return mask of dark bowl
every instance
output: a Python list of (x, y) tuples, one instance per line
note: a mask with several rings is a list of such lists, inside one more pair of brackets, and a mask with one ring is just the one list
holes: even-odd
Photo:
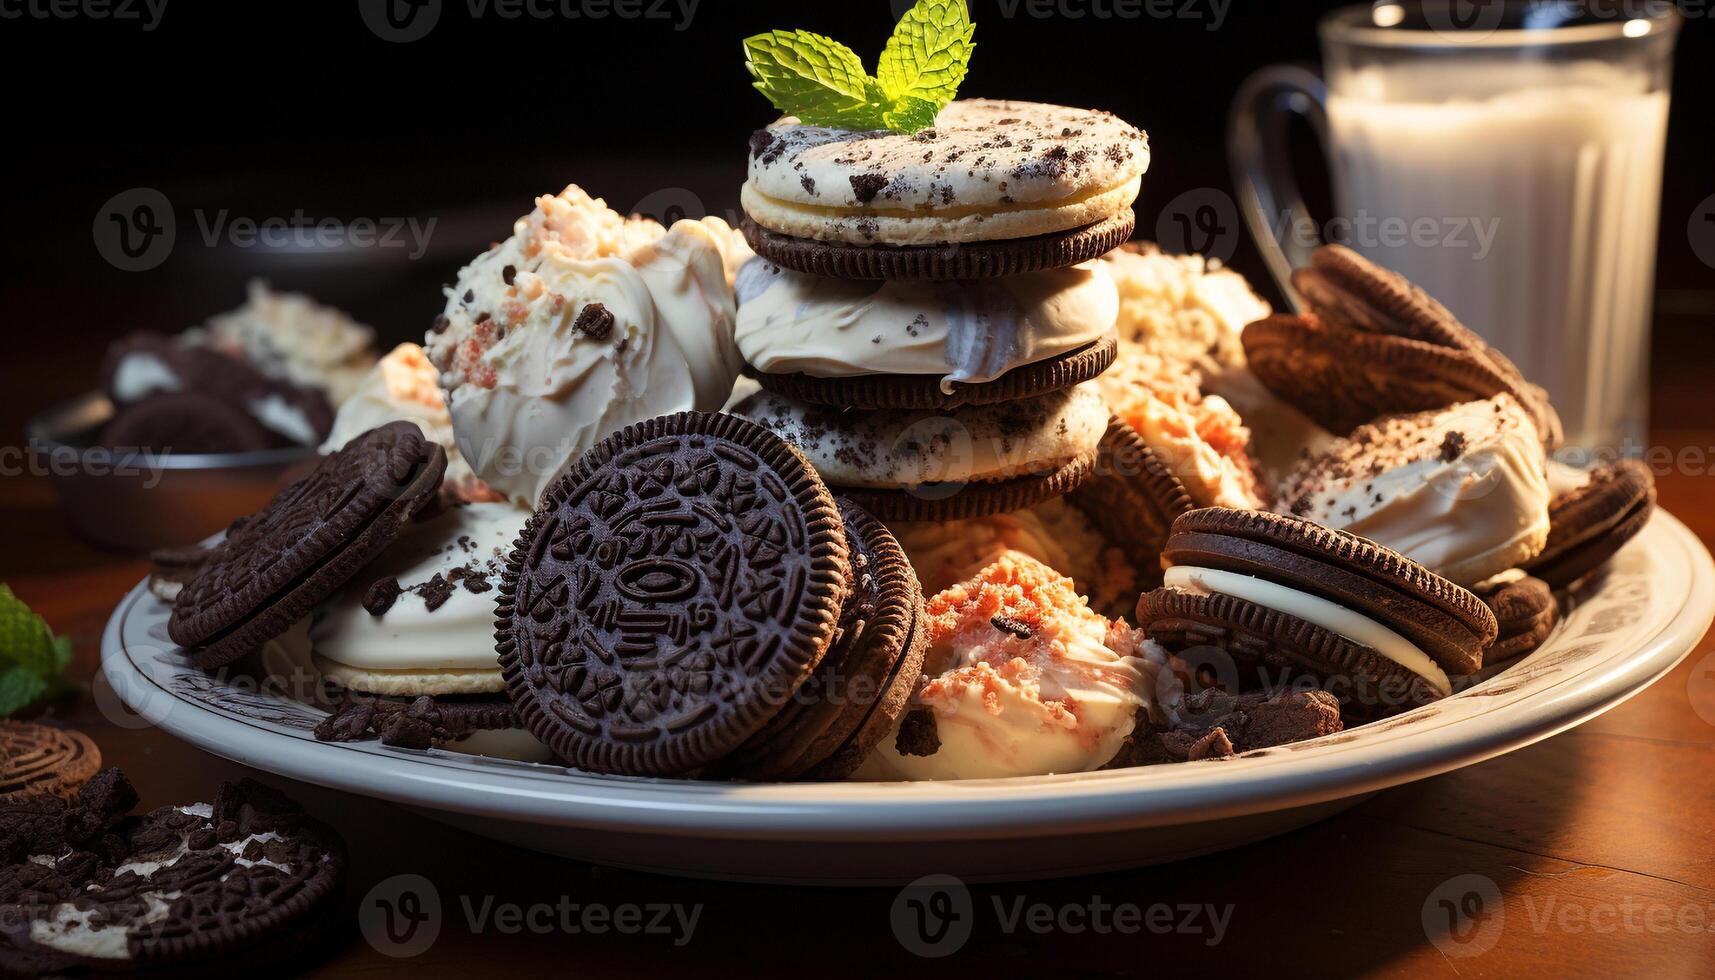
[(41, 413), (29, 422), (25, 431), (36, 462), (45, 471), (68, 518), (80, 535), (101, 546), (133, 553), (196, 543), (265, 506), (295, 469), (316, 456), (314, 449), (301, 447), (232, 454), (182, 454), (160, 455), (112, 450), (90, 444), (113, 415), (113, 405), (103, 393), (92, 392)]

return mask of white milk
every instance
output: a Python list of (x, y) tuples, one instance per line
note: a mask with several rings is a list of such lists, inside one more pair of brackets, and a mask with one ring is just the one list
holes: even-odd
[[(1649, 92), (1643, 73), (1601, 63), (1464, 62), (1453, 65), (1418, 62), (1346, 73), (1329, 99), (1339, 212), (1374, 224), (1354, 224), (1353, 247), (1410, 278), (1515, 360), (1526, 376), (1547, 387), (1565, 423), (1570, 444), (1587, 446), (1646, 436), (1649, 327), (1669, 95)], [(1408, 223), (1427, 218), (1414, 233), (1400, 234)]]

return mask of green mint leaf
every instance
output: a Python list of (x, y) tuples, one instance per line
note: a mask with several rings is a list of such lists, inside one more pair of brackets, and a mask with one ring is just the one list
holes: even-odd
[[(965, 0), (920, 0), (899, 22), (880, 59), (877, 76), (881, 89), (890, 101), (899, 105), (896, 109), (901, 119), (916, 123), (923, 110), (919, 107), (904, 108), (907, 99), (932, 104), (936, 113), (953, 100), (966, 76), (974, 48), (975, 25), (970, 18)], [(920, 129), (933, 124), (932, 114), (929, 122), (914, 127)]]
[(0, 669), (0, 717), (10, 716), (34, 703), (48, 688), (48, 682), (41, 676), (20, 665), (12, 665)]
[(59, 672), (53, 635), (46, 623), (15, 596), (8, 586), (0, 583), (0, 663), (19, 666), (40, 677), (52, 676)]
[(808, 125), (842, 125), (836, 120), (874, 113), (871, 98), (874, 87), (858, 56), (847, 47), (831, 39), (805, 31), (773, 31), (744, 40), (748, 69), (755, 80), (753, 85), (783, 113), (797, 116)]
[(892, 103), (884, 113), (882, 123), (879, 127), (903, 133), (914, 133), (933, 126), (943, 106), (937, 103), (907, 96)]

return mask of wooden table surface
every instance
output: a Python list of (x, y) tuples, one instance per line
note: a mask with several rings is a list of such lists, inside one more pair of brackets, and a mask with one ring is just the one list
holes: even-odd
[[(1481, 976), (1715, 976), (1715, 646), (1707, 636), (1681, 667), (1627, 704), (1571, 732), (1490, 762), (1388, 792), (1320, 825), (1238, 850), (1163, 867), (1056, 882), (972, 887), (977, 926), (964, 946), (944, 961), (917, 958), (897, 941), (890, 922), (893, 889), (827, 890), (677, 880), (549, 858), (460, 833), (393, 806), (266, 776), (344, 832), (352, 853), (346, 936), (305, 964), (317, 976), (457, 976), (562, 972), (578, 976), (738, 973), (749, 975), (1009, 972), (1051, 974), (1354, 975)], [(75, 676), (96, 688), (48, 717), (87, 732), (139, 787), (145, 807), (209, 799), (220, 781), (255, 774), (104, 709), (113, 699), (95, 677), (100, 633), (113, 604), (143, 575), (141, 563), (91, 549), (71, 535), (45, 483), (28, 477), (0, 477), (0, 578), (76, 643)], [(1705, 320), (1658, 338), (1654, 443), (1687, 452), (1672, 472), (1659, 472), (1662, 502), (1710, 542), (1715, 534), (1715, 415), (1706, 387)], [(358, 934), (358, 906), (373, 886), (406, 873), (432, 880), (444, 911), (440, 936), (426, 953), (410, 960), (386, 957)], [(503, 932), (494, 918), (473, 927), (472, 916), (507, 904), (670, 907), (696, 919), (688, 943), (679, 935)], [(1019, 905), (1047, 905), (1074, 927), (1091, 905), (1214, 909), (1166, 932), (1006, 928)], [(1429, 938), (1445, 915), (1440, 902), (1493, 888), (1502, 903), (1485, 908), (1469, 943), (1444, 949)]]

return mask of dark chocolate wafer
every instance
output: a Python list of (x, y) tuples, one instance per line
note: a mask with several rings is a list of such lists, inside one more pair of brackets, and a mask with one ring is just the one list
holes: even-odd
[(1095, 470), (1100, 456), (1100, 449), (1095, 449), (1050, 472), (988, 483), (932, 484), (909, 490), (838, 487), (837, 491), (885, 522), (954, 521), (1016, 512), (1050, 499), (1067, 495), (1083, 484)]
[(757, 254), (781, 266), (812, 275), (855, 280), (901, 279), (932, 280), (990, 279), (1061, 268), (1096, 259), (1125, 243), (1135, 231), (1136, 216), (1128, 209), (1122, 213), (1092, 225), (1039, 236), (1007, 240), (926, 246), (862, 245), (797, 238), (766, 229), (747, 216), (741, 223), (746, 239)]
[(1484, 652), (1485, 669), (1535, 651), (1550, 637), (1559, 620), (1560, 608), (1552, 587), (1546, 581), (1530, 576), (1503, 579), (1480, 585), (1473, 591), (1495, 612), (1499, 630), (1497, 638)]
[(1558, 497), (1550, 504), (1550, 531), (1546, 549), (1526, 566), (1528, 571), (1557, 589), (1568, 589), (1610, 561), (1625, 544), (1641, 533), (1653, 514), (1656, 500), (1655, 478), (1648, 467), (1640, 461), (1628, 460), (1594, 470), (1587, 484)]
[(1331, 328), (1314, 316), (1299, 317), (1276, 315), (1246, 326), (1242, 337), (1251, 370), (1265, 386), (1331, 431), (1341, 435), (1384, 415), (1416, 413), (1515, 392), (1519, 387), (1488, 360), (1471, 352), (1402, 337)]
[(255, 650), (299, 621), (399, 537), (414, 514), (436, 497), (447, 464), (444, 449), (426, 440), (414, 423), (394, 422), (371, 431), (324, 459), (312, 474), (282, 491), (267, 507), (230, 534), (177, 598), (168, 631), (174, 641), (190, 650), (197, 665), (208, 668), (225, 665)]
[(805, 374), (772, 374), (752, 372), (757, 382), (770, 391), (808, 403), (845, 408), (881, 410), (949, 410), (966, 406), (990, 405), (1030, 398), (1072, 387), (1097, 378), (1113, 364), (1118, 352), (1118, 338), (1110, 336), (1079, 349), (1013, 370), (993, 381), (977, 384), (954, 383), (950, 393), (943, 390), (941, 376), (873, 375), (845, 378), (818, 378)]
[(117, 409), (117, 414), (102, 430), (98, 440), (102, 446), (120, 450), (144, 450), (174, 454), (219, 454), (255, 452), (279, 446), (281, 442), (264, 428), (244, 409), (215, 396), (191, 391), (157, 394)]
[(852, 770), (893, 725), (910, 696), (921, 667), (927, 636), (917, 625), (923, 614), (923, 594), (907, 557), (888, 527), (848, 500), (839, 501), (851, 557), (854, 591), (842, 606), (836, 637), (817, 669), (796, 692), (786, 708), (743, 745), (712, 768), (718, 774), (753, 780), (797, 779), (815, 771), (821, 779), (843, 778), (829, 773), (831, 758), (850, 745), (837, 766), (850, 759)]
[(839, 611), (853, 587), (848, 545), (834, 498), (800, 452), (760, 426), (739, 416), (684, 413), (633, 425), (587, 452), (551, 486), (518, 541), (500, 590), (497, 624), (499, 661), (510, 697), (527, 729), (569, 763), (587, 771), (632, 775), (693, 776), (741, 746), (779, 713), (820, 663), (837, 633)]
[(1067, 502), (1081, 511), (1106, 538), (1121, 548), (1147, 585), (1159, 584), (1161, 573), (1161, 554), (1175, 520), (1195, 507), (1184, 485), (1129, 424), (1114, 416), (1101, 444), (1099, 460), (1092, 475), (1067, 496)]

